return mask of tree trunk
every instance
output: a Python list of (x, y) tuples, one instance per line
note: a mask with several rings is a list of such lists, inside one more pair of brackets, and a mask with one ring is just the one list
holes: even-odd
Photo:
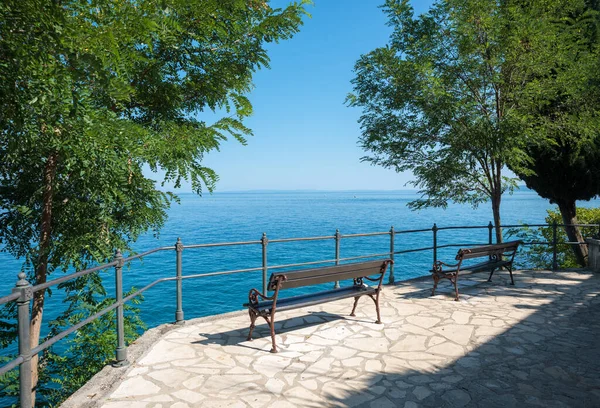
[[(502, 171), (503, 165), (502, 161), (498, 159), (493, 159), (492, 163), (491, 186), (490, 184), (493, 216), (496, 238), (496, 243), (498, 244), (503, 242), (502, 230), (501, 225), (500, 209), (502, 194)], [(499, 121), (502, 115), (499, 109), (497, 109), (498, 119)]]
[[(35, 284), (41, 284), (46, 282), (52, 230), (53, 186), (56, 172), (57, 160), (56, 154), (52, 153), (48, 158), (45, 166), (44, 173), (43, 207), (42, 211), (40, 229), (39, 255), (38, 262), (35, 273)], [(34, 293), (30, 327), (30, 347), (33, 349), (39, 345), (40, 334), (43, 314), (45, 295), (45, 289)], [(32, 400), (33, 406), (35, 406), (36, 390), (39, 377), (39, 369), (38, 365), (39, 359), (38, 355), (32, 356)]]
[(502, 243), (503, 241), (501, 223), (500, 211), (501, 197), (501, 193), (495, 193), (492, 197), (492, 208), (493, 214), (494, 224), (496, 239), (496, 243)]
[(578, 223), (576, 215), (576, 204), (575, 200), (561, 200), (557, 202), (565, 227), (565, 231), (567, 235), (569, 242), (581, 242), (581, 245), (570, 245), (575, 254), (578, 263), (581, 267), (585, 267), (587, 265), (588, 253), (588, 249), (585, 243), (579, 227), (571, 225)]

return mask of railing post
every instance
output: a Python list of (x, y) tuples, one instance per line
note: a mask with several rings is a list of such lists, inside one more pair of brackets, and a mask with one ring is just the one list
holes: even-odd
[(26, 274), (22, 271), (18, 276), (19, 280), (17, 282), (13, 292), (19, 292), (21, 296), (17, 299), (18, 327), (18, 340), (19, 354), (25, 360), (20, 364), (19, 371), (19, 381), (20, 407), (27, 408), (32, 407), (32, 366), (30, 349), (30, 301), (33, 296), (31, 285), (26, 279)]
[(124, 315), (123, 292), (122, 271), (124, 263), (122, 253), (117, 249), (114, 260), (118, 263), (115, 266), (116, 301), (118, 305), (116, 309), (117, 336), (116, 361), (112, 366), (119, 367), (127, 365), (127, 350), (125, 346), (124, 331)]
[(553, 228), (553, 239), (552, 243), (553, 247), (553, 255), (552, 268), (554, 272), (558, 269), (557, 260), (557, 223), (558, 222), (554, 221), (552, 226)]
[(184, 324), (184, 313), (182, 307), (182, 257), (183, 245), (179, 236), (175, 245), (176, 255), (176, 303), (175, 324)]
[[(395, 231), (393, 226), (391, 226), (390, 231), (390, 258), (393, 262), (394, 260), (394, 256), (395, 248), (394, 250), (395, 235)], [(394, 263), (392, 262), (389, 266), (390, 270), (388, 283), (390, 284), (394, 284), (395, 280), (394, 273)]]
[(268, 239), (266, 233), (263, 233), (261, 240), (262, 248), (262, 278), (263, 294), (267, 295), (267, 275), (268, 271), (267, 260), (267, 253)]
[[(336, 228), (335, 237), (335, 265), (339, 265), (340, 253), (340, 243), (341, 235), (338, 228), (337, 230)], [(335, 280), (334, 289), (340, 288), (340, 282)]]
[(437, 234), (438, 228), (436, 224), (435, 222), (432, 228), (433, 234), (433, 263), (434, 265), (437, 261)]
[(493, 243), (493, 225), (491, 221), (490, 221), (488, 225), (488, 239), (489, 245), (492, 245)]

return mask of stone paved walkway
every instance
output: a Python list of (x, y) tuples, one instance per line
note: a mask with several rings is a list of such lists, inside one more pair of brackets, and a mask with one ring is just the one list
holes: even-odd
[(265, 323), (257, 327), (256, 340), (245, 342), (249, 320), (246, 315), (182, 326), (163, 337), (140, 359), (124, 372), (121, 383), (97, 404), (103, 408), (268, 407), (463, 407), (600, 407), (600, 276), (583, 271), (566, 272), (520, 271), (515, 274), (516, 287), (509, 286), (504, 272), (496, 273), (493, 283), (486, 283), (484, 275), (473, 275), (464, 281), (460, 302), (453, 302), (447, 281), (440, 285), (446, 290), (434, 297), (428, 297), (431, 280), (420, 280), (385, 288), (382, 306), (383, 325), (374, 324), (374, 304), (367, 298), (361, 299), (356, 317), (349, 317), (352, 299), (278, 314), (278, 343), (282, 352), (270, 355), (270, 338)]

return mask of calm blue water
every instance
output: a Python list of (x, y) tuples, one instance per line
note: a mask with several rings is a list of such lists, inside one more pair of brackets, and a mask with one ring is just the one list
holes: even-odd
[[(435, 221), (439, 227), (463, 225), (487, 225), (492, 218), (489, 204), (476, 209), (462, 205), (451, 205), (446, 209), (431, 209), (414, 212), (407, 209), (406, 204), (417, 197), (413, 191), (392, 192), (278, 192), (218, 193), (200, 198), (192, 194), (181, 194), (181, 205), (173, 204), (168, 221), (158, 238), (150, 234), (142, 237), (134, 246), (140, 252), (160, 246), (174, 245), (178, 236), (187, 244), (259, 240), (265, 231), (269, 239), (333, 235), (338, 227), (342, 234), (388, 231), (393, 224), (396, 230), (431, 228)], [(251, 287), (262, 288), (262, 271), (248, 273), (183, 281), (183, 306), (186, 319), (241, 309)], [(261, 246), (257, 245), (221, 248), (187, 249), (183, 252), (183, 274), (187, 275), (261, 266)], [(271, 243), (268, 247), (269, 266), (335, 258), (335, 243), (332, 239), (325, 241), (290, 243)], [(124, 282), (126, 290), (132, 287), (140, 288), (159, 278), (175, 275), (175, 251), (167, 251), (148, 256), (142, 261), (133, 262), (124, 272)], [(544, 222), (546, 210), (553, 207), (532, 192), (522, 191), (504, 198), (502, 205), (503, 224)], [(141, 308), (143, 320), (151, 327), (174, 320), (175, 306), (175, 282), (164, 282), (147, 291)], [(432, 259), (431, 251), (396, 256), (395, 279), (400, 280), (428, 274)], [(389, 251), (389, 236), (342, 239), (341, 246), (341, 258)], [(487, 229), (477, 230), (451, 230), (438, 232), (438, 244), (457, 243), (486, 243), (488, 238)], [(0, 252), (3, 279), (0, 283), (0, 296), (10, 293), (22, 263)], [(432, 246), (432, 232), (425, 233), (397, 235), (395, 244), (397, 250)], [(49, 319), (61, 310), (60, 293), (55, 292), (47, 302), (45, 317)], [(439, 258), (452, 258), (456, 251), (455, 247), (439, 251)], [(113, 271), (104, 272), (107, 285), (114, 285)], [(581, 202), (580, 206), (598, 206), (600, 202)]]

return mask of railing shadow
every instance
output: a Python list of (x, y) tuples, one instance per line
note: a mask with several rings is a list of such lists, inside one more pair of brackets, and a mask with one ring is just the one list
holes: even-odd
[[(526, 406), (591, 408), (600, 406), (600, 286), (597, 275), (584, 280), (566, 278), (562, 280), (553, 275), (533, 272), (537, 282), (526, 279), (512, 289), (523, 301), (513, 304), (514, 309), (524, 311), (535, 310), (532, 314), (512, 325), (508, 330), (492, 336), (449, 364), (428, 363), (420, 370), (393, 352), (386, 353), (381, 370), (370, 373), (359, 381), (348, 381), (339, 389), (323, 387), (322, 392), (329, 406), (349, 406), (430, 407), (522, 407)], [(477, 296), (469, 299), (469, 288), (463, 292), (468, 301), (482, 302), (496, 296), (511, 296), (505, 291), (504, 282), (498, 282), (478, 291)], [(552, 301), (544, 303), (548, 298), (545, 292), (554, 294)], [(449, 309), (455, 304), (448, 295)], [(424, 291), (413, 298), (426, 297)], [(538, 293), (527, 291), (533, 285)], [(404, 294), (395, 296), (406, 299)]]

